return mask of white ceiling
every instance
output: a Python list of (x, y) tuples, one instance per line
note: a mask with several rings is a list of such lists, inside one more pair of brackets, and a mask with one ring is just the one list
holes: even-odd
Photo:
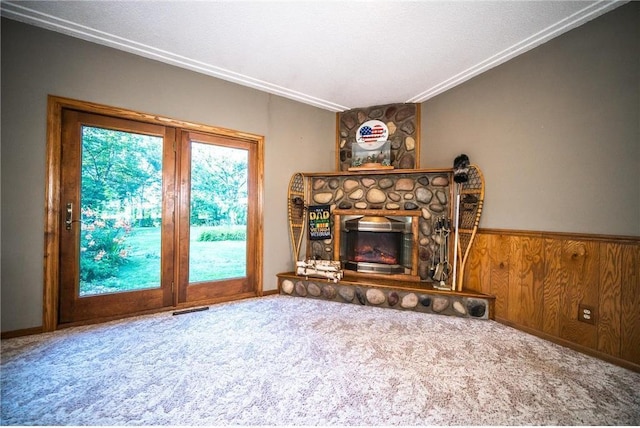
[(42, 27), (299, 101), (332, 111), (403, 102), (422, 102), (625, 3), (621, 1), (333, 1), (1, 1), (2, 16)]

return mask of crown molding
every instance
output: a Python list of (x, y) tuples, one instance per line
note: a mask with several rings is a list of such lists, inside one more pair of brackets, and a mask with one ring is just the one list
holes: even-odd
[(7, 18), (44, 28), (88, 41), (120, 50), (207, 75), (272, 94), (280, 96), (334, 112), (347, 110), (350, 108), (326, 100), (315, 97), (268, 82), (250, 77), (242, 74), (141, 43), (106, 32), (94, 29), (83, 25), (34, 10), (21, 3), (9, 1), (1, 1), (1, 15)]

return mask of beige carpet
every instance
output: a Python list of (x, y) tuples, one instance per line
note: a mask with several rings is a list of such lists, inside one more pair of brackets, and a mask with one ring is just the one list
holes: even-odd
[(171, 312), (3, 341), (1, 352), (1, 424), (7, 425), (521, 425), (640, 425), (640, 374), (592, 358), (491, 321), (466, 319), (284, 296), (273, 296), (211, 306), (210, 310), (172, 317)]

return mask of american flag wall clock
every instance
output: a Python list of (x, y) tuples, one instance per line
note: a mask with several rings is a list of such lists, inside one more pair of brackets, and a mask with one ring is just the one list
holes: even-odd
[(388, 128), (384, 122), (377, 120), (369, 120), (361, 125), (358, 129), (356, 135), (356, 142), (362, 149), (369, 150), (375, 150), (383, 146), (386, 141), (388, 140), (389, 134)]

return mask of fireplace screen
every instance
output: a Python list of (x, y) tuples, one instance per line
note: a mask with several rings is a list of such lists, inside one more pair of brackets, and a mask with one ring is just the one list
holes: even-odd
[(394, 274), (399, 273), (405, 273), (405, 269), (410, 269), (413, 244), (413, 236), (410, 232), (411, 218), (405, 221), (382, 216), (365, 216), (345, 220), (343, 229), (341, 257), (345, 269), (361, 272)]

